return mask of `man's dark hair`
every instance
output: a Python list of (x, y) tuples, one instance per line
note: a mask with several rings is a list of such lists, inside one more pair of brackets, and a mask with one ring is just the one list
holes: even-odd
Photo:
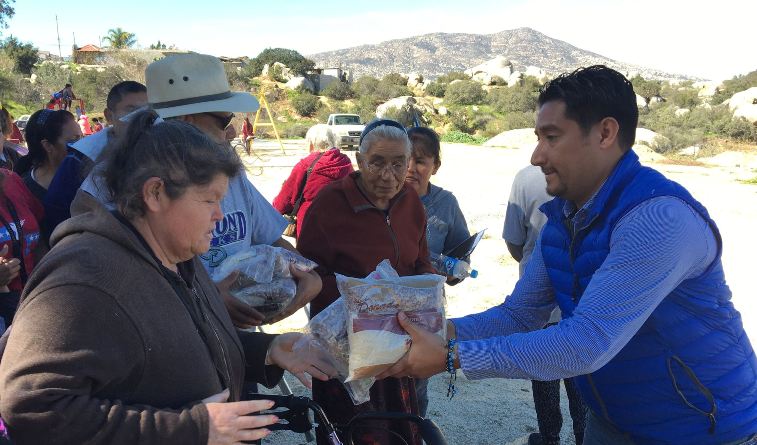
[(135, 81), (122, 81), (111, 88), (110, 92), (108, 94), (106, 102), (106, 107), (113, 111), (126, 94), (147, 92), (145, 85)]
[(570, 73), (563, 74), (545, 84), (540, 93), (538, 101), (540, 107), (550, 101), (562, 100), (565, 104), (565, 116), (570, 119), (576, 121), (585, 133), (594, 125), (607, 117), (613, 117), (619, 124), (618, 138), (621, 149), (625, 151), (631, 148), (635, 140), (636, 129), (638, 122), (638, 111), (636, 98), (631, 82), (620, 73), (603, 65), (595, 65), (584, 68), (580, 68)]

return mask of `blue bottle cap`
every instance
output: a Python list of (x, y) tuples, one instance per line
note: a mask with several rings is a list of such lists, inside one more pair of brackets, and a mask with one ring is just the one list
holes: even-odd
[(472, 278), (476, 278), (478, 275), (478, 271), (474, 269), (473, 271), (472, 269), (469, 275)]

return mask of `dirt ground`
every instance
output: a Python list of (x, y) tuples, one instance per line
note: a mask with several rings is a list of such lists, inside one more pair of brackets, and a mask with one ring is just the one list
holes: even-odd
[[(532, 147), (517, 149), (492, 148), (459, 144), (443, 144), (442, 166), (432, 182), (454, 193), (466, 217), (470, 232), (487, 229), (486, 235), (471, 259), (479, 273), (478, 279), (469, 279), (455, 287), (447, 287), (448, 311), (451, 318), (478, 312), (500, 303), (512, 289), (517, 279), (518, 265), (509, 255), (501, 236), (506, 204), (513, 175), (529, 162)], [(707, 167), (678, 165), (655, 161), (649, 153), (639, 152), (642, 162), (648, 163), (684, 186), (705, 205), (721, 230), (723, 241), (723, 263), (736, 307), (741, 312), (744, 324), (751, 339), (757, 340), (757, 307), (750, 291), (753, 285), (749, 278), (755, 267), (749, 258), (757, 251), (757, 237), (750, 231), (757, 221), (757, 185), (743, 183), (739, 181), (757, 176), (757, 163), (740, 160)], [(439, 424), (450, 444), (523, 444), (525, 436), (537, 429), (529, 381), (494, 379), (475, 381), (466, 380), (460, 373), (458, 377), (458, 395), (451, 401), (446, 399), (446, 381), (440, 375), (432, 379), (429, 388), (430, 402), (429, 417)], [(272, 200), (295, 163), (306, 154), (303, 141), (284, 141), (286, 154), (282, 154), (278, 145), (268, 141), (256, 141), (254, 148), (261, 158), (245, 157), (249, 165), (250, 179), (266, 198)], [(301, 328), (307, 323), (303, 311), (269, 328), (268, 332), (279, 332)], [(304, 444), (303, 435), (275, 434), (265, 442), (273, 444)], [(565, 421), (562, 435), (564, 444), (574, 444), (564, 393), (562, 398)], [(289, 379), (296, 393), (306, 394), (305, 388)]]

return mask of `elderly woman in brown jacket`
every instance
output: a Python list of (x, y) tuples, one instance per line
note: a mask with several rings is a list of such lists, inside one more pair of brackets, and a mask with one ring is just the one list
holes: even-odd
[[(357, 157), (359, 170), (323, 188), (313, 202), (298, 239), (298, 251), (320, 264), (317, 270), (323, 281), (323, 288), (311, 303), (311, 315), (317, 314), (339, 297), (334, 273), (355, 277), (366, 277), (383, 259), (389, 259), (393, 268), (402, 276), (435, 272), (429, 261), (426, 237), (426, 218), (424, 208), (416, 192), (405, 183), (411, 147), (406, 131), (399, 123), (389, 120), (378, 120), (369, 124), (363, 132)], [(414, 381), (408, 378), (390, 378), (376, 382), (371, 389), (371, 400), (355, 407), (339, 381), (314, 382), (313, 396), (334, 423), (345, 423), (356, 414), (363, 412), (389, 411), (419, 414)], [(356, 444), (421, 444), (420, 438), (408, 423), (394, 422), (380, 427), (361, 430), (359, 437), (354, 438)], [(318, 444), (328, 444), (323, 432), (319, 431)], [(395, 437), (379, 429), (383, 426), (400, 435)]]
[(264, 427), (276, 421), (275, 416), (254, 414), (272, 405), (266, 401), (241, 401), (243, 379), (254, 380), (271, 386), (280, 379), (284, 367), (303, 378), (304, 371), (324, 380), (329, 369), (311, 358), (293, 355), (290, 348), (300, 334), (267, 335), (236, 332), (215, 287), (196, 256), (208, 249), (215, 224), (222, 216), (219, 204), (226, 191), (229, 178), (237, 174), (241, 164), (234, 153), (219, 146), (191, 125), (177, 120), (154, 124), (155, 114), (147, 112), (135, 117), (124, 138), (111, 147), (104, 176), (119, 209), (111, 212), (81, 192), (74, 203), (75, 216), (55, 230), (52, 249), (38, 266), (25, 289), (0, 367), (0, 410), (15, 444), (226, 444), (259, 439), (269, 433)]

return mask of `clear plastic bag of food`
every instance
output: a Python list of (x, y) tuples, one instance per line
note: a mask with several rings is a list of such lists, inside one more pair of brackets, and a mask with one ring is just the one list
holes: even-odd
[(403, 311), (415, 322), (445, 338), (446, 334), (444, 287), (444, 277), (435, 275), (399, 277), (386, 259), (366, 278), (360, 279), (337, 275), (337, 285), (342, 296), (312, 319), (306, 329), (307, 334), (298, 347), (317, 347), (327, 352), (333, 361), (333, 365), (339, 372), (338, 380), (342, 381), (354, 404), (366, 403), (370, 397), (370, 389), (375, 381), (375, 376), (399, 360), (409, 349), (410, 337), (401, 327), (397, 319), (398, 312)]
[(293, 300), (296, 293), (296, 284), (292, 277), (289, 267), (293, 265), (302, 271), (310, 271), (318, 265), (296, 253), (282, 248), (265, 245), (255, 245), (248, 250), (229, 257), (213, 272), (213, 278), (217, 283), (236, 271), (238, 275), (229, 288), (231, 295), (248, 304), (268, 318), (276, 315), (283, 311)]
[(291, 278), (277, 278), (268, 283), (252, 283), (242, 287), (232, 287), (230, 290), (231, 295), (253, 307), (267, 318), (274, 316), (282, 312), (294, 299), (297, 290), (295, 281)]
[[(410, 347), (410, 336), (401, 327), (397, 319), (398, 312), (403, 311), (415, 322), (443, 338), (446, 338), (446, 327), (444, 285), (445, 277), (433, 274), (401, 277), (383, 273), (379, 279), (372, 278), (373, 274), (363, 279), (358, 279), (337, 275), (337, 286), (346, 303), (348, 316), (347, 329), (349, 345), (349, 373), (346, 381), (373, 377), (388, 368), (402, 357)], [(378, 270), (386, 266), (379, 265)]]
[(344, 299), (340, 297), (325, 309), (312, 318), (305, 329), (306, 334), (293, 347), (294, 352), (306, 353), (316, 349), (319, 356), (324, 357), (338, 372), (336, 379), (343, 383), (346, 390), (352, 401), (356, 405), (370, 401), (370, 388), (376, 380), (372, 378), (357, 380), (345, 383), (349, 370), (349, 346), (346, 327), (347, 313)]

